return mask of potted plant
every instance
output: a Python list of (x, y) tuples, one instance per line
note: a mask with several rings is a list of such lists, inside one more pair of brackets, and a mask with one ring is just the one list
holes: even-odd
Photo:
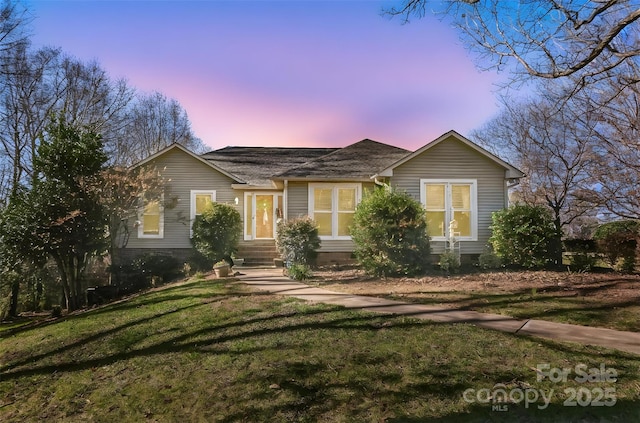
[(228, 262), (224, 260), (218, 261), (220, 262), (215, 263), (213, 269), (217, 278), (229, 277), (230, 270), (230, 266)]
[(243, 258), (236, 257), (235, 254), (232, 254), (233, 267), (234, 266), (243, 266), (245, 259)]

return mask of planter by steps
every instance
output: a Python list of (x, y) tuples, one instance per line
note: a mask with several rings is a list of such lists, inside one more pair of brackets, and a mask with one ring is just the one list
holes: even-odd
[(226, 265), (221, 265), (214, 267), (214, 271), (217, 278), (221, 278), (228, 277), (230, 272), (230, 267), (227, 263)]

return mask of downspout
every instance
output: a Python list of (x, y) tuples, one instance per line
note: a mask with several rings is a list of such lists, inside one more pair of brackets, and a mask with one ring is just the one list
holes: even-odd
[(384, 187), (388, 190), (390, 190), (390, 185), (386, 183), (379, 180), (377, 176), (374, 176), (374, 183), (379, 186)]
[(516, 178), (511, 178), (513, 179), (507, 179), (505, 182), (506, 187), (505, 194), (505, 208), (509, 207), (510, 205), (510, 190), (520, 184), (520, 180)]
[(283, 209), (284, 207), (283, 214), (283, 219), (286, 221), (288, 218), (288, 180), (284, 180), (283, 201)]

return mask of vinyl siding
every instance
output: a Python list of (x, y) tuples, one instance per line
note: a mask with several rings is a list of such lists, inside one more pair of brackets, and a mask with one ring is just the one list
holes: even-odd
[(171, 208), (165, 208), (164, 215), (164, 238), (157, 239), (138, 238), (137, 228), (133, 227), (133, 222), (129, 222), (130, 238), (126, 248), (155, 248), (159, 249), (172, 248), (191, 248), (190, 235), (190, 190), (209, 190), (216, 191), (216, 202), (221, 202), (232, 204), (237, 196), (240, 202), (236, 209), (242, 214), (243, 197), (234, 191), (231, 187), (233, 180), (182, 151), (175, 148), (157, 158), (150, 164), (156, 167), (167, 182), (165, 190), (165, 203), (176, 204)]
[[(452, 137), (427, 150), (420, 155), (394, 169), (390, 181), (393, 186), (408, 193), (419, 201), (420, 197), (420, 179), (477, 179), (478, 220), (478, 241), (461, 241), (461, 254), (478, 254), (482, 253), (491, 234), (490, 228), (492, 212), (502, 209), (506, 206), (506, 190), (505, 169), (491, 160)], [(431, 244), (433, 253), (441, 253), (444, 248), (444, 242), (433, 242)]]

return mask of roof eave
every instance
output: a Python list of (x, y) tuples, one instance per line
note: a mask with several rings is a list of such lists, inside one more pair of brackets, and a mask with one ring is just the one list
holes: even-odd
[(258, 185), (247, 183), (233, 184), (231, 185), (232, 189), (245, 191), (250, 190), (261, 191), (259, 190), (266, 191), (271, 191), (281, 189), (275, 181), (271, 181), (271, 185)]
[(280, 181), (309, 182), (371, 182), (371, 178), (367, 176), (368, 177), (320, 177), (316, 176), (300, 177), (283, 177), (273, 178), (274, 181)]

